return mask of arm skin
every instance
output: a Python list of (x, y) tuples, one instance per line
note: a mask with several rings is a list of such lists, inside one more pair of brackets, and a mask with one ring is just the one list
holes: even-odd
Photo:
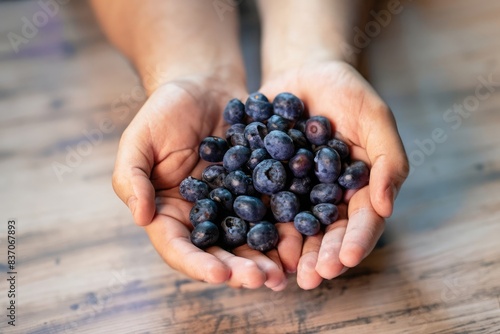
[(344, 61), (354, 65), (358, 63), (358, 58), (347, 53), (341, 45), (352, 45), (353, 27), (363, 21), (364, 14), (371, 1), (353, 0), (348, 1), (336, 0), (315, 0), (311, 1), (289, 0), (280, 0), (274, 1), (258, 0), (262, 20), (263, 34), (262, 48), (263, 82), (267, 81), (269, 77), (292, 67), (302, 66), (306, 64), (312, 64), (335, 60)]
[[(126, 1), (112, 0), (91, 0), (93, 8), (104, 31), (112, 43), (132, 61), (145, 83), (150, 95), (160, 84), (193, 74), (219, 77), (224, 80), (231, 79), (244, 86), (245, 78), (243, 61), (239, 48), (237, 11), (226, 11), (222, 21), (210, 1), (188, 0), (179, 1), (171, 0)], [(147, 77), (153, 75), (152, 81)], [(156, 69), (153, 74), (151, 69)]]
[[(288, 272), (297, 272), (297, 282), (303, 289), (310, 289), (319, 285), (323, 279), (331, 279), (354, 267), (371, 252), (383, 231), (386, 218), (391, 215), (395, 198), (408, 173), (408, 163), (393, 115), (388, 107), (352, 65), (356, 65), (357, 59), (350, 58), (345, 52), (345, 45), (352, 45), (353, 27), (361, 25), (364, 6), (361, 1), (329, 0), (313, 0), (309, 1), (295, 0), (259, 0), (259, 7), (263, 24), (262, 58), (263, 62), (263, 85), (260, 90), (271, 98), (283, 91), (290, 91), (302, 99), (311, 115), (323, 115), (328, 117), (336, 130), (336, 136), (349, 144), (353, 158), (366, 161), (371, 167), (370, 184), (355, 193), (350, 192), (345, 204), (340, 205), (341, 220), (327, 227), (325, 234), (304, 238), (288, 223), (279, 226), (281, 240), (278, 249), (282, 263)], [(281, 251), (284, 247), (299, 250), (292, 252)]]
[(225, 12), (221, 20), (211, 1), (189, 0), (151, 0), (145, 1), (93, 0), (92, 4), (99, 20), (109, 38), (135, 65), (148, 92), (149, 98), (122, 135), (113, 174), (113, 186), (117, 194), (130, 209), (137, 224), (144, 227), (157, 251), (170, 266), (194, 279), (216, 284), (225, 283), (232, 287), (257, 288), (264, 285), (274, 290), (283, 290), (286, 286), (286, 278), (276, 249), (264, 254), (242, 245), (231, 253), (217, 247), (211, 247), (203, 251), (194, 246), (189, 239), (191, 227), (188, 218), (191, 205), (180, 197), (178, 186), (183, 179), (190, 175), (200, 178), (202, 169), (207, 165), (198, 158), (198, 145), (203, 138), (212, 135), (223, 137), (227, 127), (222, 118), (222, 110), (229, 99), (236, 97), (242, 99), (247, 97), (244, 68), (239, 47), (236, 10)]

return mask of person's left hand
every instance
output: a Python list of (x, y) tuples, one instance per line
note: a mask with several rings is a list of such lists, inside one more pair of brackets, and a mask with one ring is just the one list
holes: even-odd
[(179, 192), (179, 185), (187, 176), (193, 176), (199, 179), (202, 171), (208, 164), (200, 159), (198, 153), (199, 144), (203, 138), (212, 135), (223, 137), (228, 125), (223, 121), (222, 112), (227, 101), (234, 97), (247, 97), (245, 88), (229, 81), (210, 77), (199, 76), (194, 78), (180, 79), (168, 82), (160, 86), (154, 91), (123, 134), (121, 139), (113, 177), (113, 185), (117, 194), (129, 207), (137, 224), (144, 227), (153, 245), (163, 259), (174, 269), (194, 279), (214, 284), (225, 283), (229, 286), (237, 288), (241, 287), (255, 289), (264, 285), (273, 290), (283, 290), (286, 286), (286, 278), (277, 251), (272, 250), (264, 254), (245, 245), (239, 247), (230, 252), (215, 245), (202, 251), (191, 243), (190, 234), (193, 228), (189, 220), (189, 213), (193, 205), (182, 198)]

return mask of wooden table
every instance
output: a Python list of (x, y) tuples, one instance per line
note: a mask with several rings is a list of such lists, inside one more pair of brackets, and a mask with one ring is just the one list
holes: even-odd
[[(85, 2), (70, 2), (20, 45), (16, 54), (7, 36), (11, 32), (21, 36), (25, 21), (44, 23), (39, 2), (6, 2), (0, 4), (0, 156), (1, 258), (0, 333), (391, 333), (500, 333), (500, 29), (500, 2), (492, 0), (402, 1), (403, 7), (367, 46), (372, 82), (394, 110), (412, 165), (412, 173), (399, 197), (381, 246), (356, 268), (314, 290), (304, 292), (293, 282), (284, 292), (272, 293), (264, 288), (253, 291), (211, 286), (190, 280), (166, 266), (152, 248), (143, 230), (135, 226), (128, 211), (112, 191), (110, 179), (119, 136), (144, 100), (140, 83), (127, 61), (107, 44)], [(7, 222), (10, 218), (16, 219), (16, 328), (6, 325)], [(488, 88), (478, 86), (489, 78), (498, 83)], [(103, 122), (113, 128), (109, 131), (100, 130)]]

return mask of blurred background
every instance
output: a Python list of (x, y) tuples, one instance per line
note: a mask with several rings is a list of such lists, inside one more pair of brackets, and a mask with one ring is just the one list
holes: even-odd
[[(377, 14), (387, 9), (388, 2), (378, 2), (366, 25), (358, 27), (366, 36), (355, 38), (345, 51), (363, 54), (365, 74), (394, 111), (413, 171), (401, 192), (379, 247), (357, 267), (311, 291), (301, 291), (291, 278), (289, 287), (283, 292), (237, 290), (195, 282), (168, 268), (154, 251), (142, 229), (135, 226), (127, 208), (118, 200), (111, 187), (111, 174), (120, 135), (145, 100), (144, 89), (129, 62), (106, 42), (86, 1), (42, 0), (38, 1), (0, 1), (0, 259), (0, 310), (8, 308), (8, 220), (16, 220), (16, 327), (8, 325), (8, 310), (0, 315), (0, 333), (330, 333), (500, 333), (500, 118), (500, 2), (491, 0), (401, 0), (402, 11), (381, 22)], [(249, 91), (259, 87), (259, 30), (253, 0), (240, 0), (234, 9), (242, 11), (242, 45), (247, 63)]]

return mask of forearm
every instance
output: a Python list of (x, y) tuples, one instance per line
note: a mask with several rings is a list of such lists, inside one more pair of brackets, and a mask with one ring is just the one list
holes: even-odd
[(149, 94), (164, 82), (187, 76), (198, 75), (216, 76), (225, 79), (244, 82), (244, 67), (239, 47), (237, 11), (226, 11), (223, 18), (219, 17), (211, 1), (189, 0), (158, 0), (136, 1), (106, 0), (91, 0), (95, 12), (107, 36), (135, 65)]
[(315, 63), (334, 60), (340, 60), (355, 64), (357, 60), (354, 54), (347, 49), (352, 44), (353, 32), (353, 27), (361, 22), (363, 14), (363, 9), (367, 5), (361, 0), (313, 0), (309, 1), (297, 0), (259, 0), (259, 8), (262, 20), (263, 29), (262, 48), (263, 72), (264, 80), (291, 67), (298, 67), (310, 63)]

